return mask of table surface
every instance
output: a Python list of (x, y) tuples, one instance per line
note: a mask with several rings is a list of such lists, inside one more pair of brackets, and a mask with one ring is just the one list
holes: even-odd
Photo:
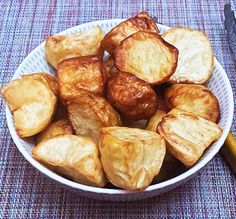
[[(6, 122), (5, 113), (5, 103), (0, 97), (0, 218), (71, 218), (75, 217), (88, 218), (156, 218), (174, 217), (207, 218), (236, 218), (236, 177), (220, 155), (215, 156), (196, 177), (174, 190), (157, 197), (145, 200), (133, 202), (111, 202), (99, 201), (81, 197), (60, 187), (37, 171), (23, 158), (12, 141)], [(170, 26), (188, 26), (193, 28), (205, 30), (211, 40), (215, 55), (226, 71), (231, 82), (234, 94), (236, 96), (236, 79), (235, 75), (236, 63), (232, 60), (223, 23), (224, 18), (223, 8), (226, 1), (220, 0), (179, 0), (154, 1), (92, 0), (49, 1), (37, 0), (8, 0), (0, 2), (0, 87), (8, 82), (11, 78), (18, 66), (26, 56), (32, 50), (49, 36), (73, 26), (96, 20), (119, 18), (126, 18), (134, 15), (143, 10), (147, 11), (153, 16), (157, 16), (160, 23)], [(235, 134), (236, 123), (234, 119), (232, 130)], [(232, 7), (236, 9), (236, 2), (231, 0)]]

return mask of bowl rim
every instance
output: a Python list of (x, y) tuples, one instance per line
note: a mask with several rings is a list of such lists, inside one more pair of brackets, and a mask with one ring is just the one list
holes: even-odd
[[(6, 104), (6, 116), (8, 128), (10, 132), (12, 138), (16, 146), (25, 159), (34, 167), (42, 173), (48, 177), (64, 185), (84, 192), (88, 192), (100, 194), (115, 195), (136, 194), (142, 192), (151, 192), (157, 190), (163, 189), (175, 184), (179, 183), (192, 176), (205, 166), (211, 159), (215, 156), (222, 146), (230, 130), (233, 119), (234, 106), (233, 93), (231, 85), (227, 75), (225, 71), (221, 65), (215, 57), (214, 59), (214, 66), (219, 69), (222, 75), (223, 79), (226, 84), (227, 89), (229, 98), (229, 114), (227, 118), (227, 124), (220, 139), (218, 139), (217, 144), (208, 156), (198, 162), (192, 167), (183, 173), (175, 177), (163, 182), (151, 185), (149, 185), (146, 189), (139, 191), (131, 191), (120, 189), (101, 188), (89, 186), (74, 182), (59, 175), (50, 170), (41, 164), (32, 157), (25, 149), (22, 145), (19, 137), (16, 133), (14, 128), (10, 128), (11, 120), (11, 112)], [(96, 25), (116, 22), (118, 23), (123, 21), (126, 19), (111, 19), (107, 20), (100, 20), (78, 25), (67, 29), (61, 32), (56, 34), (57, 35), (64, 34), (74, 29), (84, 27), (84, 28)], [(44, 41), (30, 52), (21, 63), (18, 67), (13, 76), (11, 80), (17, 79), (17, 71), (22, 68), (25, 64), (26, 60), (30, 58), (35, 51), (42, 47), (46, 43)], [(160, 24), (156, 24), (160, 27), (168, 30), (170, 27)]]

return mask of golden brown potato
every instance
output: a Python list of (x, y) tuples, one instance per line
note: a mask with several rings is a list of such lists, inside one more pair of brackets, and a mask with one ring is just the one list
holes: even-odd
[(73, 134), (73, 130), (71, 125), (69, 121), (70, 120), (64, 119), (60, 119), (62, 120), (55, 121), (53, 122), (45, 129), (36, 136), (36, 144), (38, 144), (44, 140), (46, 140), (54, 137), (58, 135), (67, 134)]
[(169, 144), (166, 145), (171, 154), (181, 161), (185, 166), (190, 167), (197, 162), (197, 161), (201, 156), (206, 148), (213, 142), (217, 140), (222, 134), (222, 129), (216, 124), (201, 117), (195, 115), (189, 112), (183, 111), (175, 108), (162, 118), (161, 122), (158, 126), (158, 130), (161, 136), (163, 136)]
[(67, 102), (67, 108), (70, 121), (76, 134), (83, 136), (91, 137), (97, 141), (99, 137), (99, 132), (100, 128), (104, 127), (111, 126), (121, 125), (120, 115), (115, 111), (105, 98), (91, 93), (86, 93), (73, 99), (72, 99)]
[(48, 74), (50, 73), (39, 72), (38, 73), (34, 73), (23, 75), (22, 78), (27, 77), (37, 77), (39, 81), (40, 79), (46, 83), (46, 81), (48, 85), (51, 90), (54, 94), (56, 96), (58, 96), (58, 85), (57, 78), (55, 76)]
[(102, 46), (105, 50), (111, 54), (113, 54), (116, 47), (126, 38), (132, 34), (137, 32), (140, 31), (148, 31), (152, 32), (159, 33), (159, 31), (155, 23), (151, 18), (146, 12), (142, 12), (133, 18), (128, 19), (125, 21), (120, 23), (107, 33), (102, 41)]
[(128, 118), (133, 120), (137, 120), (149, 118), (154, 114), (157, 108), (157, 98), (156, 94), (149, 84), (133, 75), (128, 73), (122, 72), (118, 72), (112, 76), (108, 82), (107, 91), (107, 96), (110, 103), (123, 115)]
[(108, 179), (111, 183), (121, 188), (132, 190), (140, 190), (145, 188), (150, 185), (154, 177), (159, 173), (165, 154), (166, 149), (164, 140), (161, 136), (156, 133), (150, 131), (133, 128), (121, 127), (107, 127), (101, 129), (100, 133), (99, 148), (101, 159), (102, 165)]
[(173, 46), (165, 41), (156, 33), (140, 31), (130, 36), (124, 40), (121, 44), (115, 51), (115, 66), (121, 71), (127, 72), (131, 73), (135, 75), (139, 78), (151, 84), (159, 84), (165, 82), (174, 73), (177, 66), (178, 56), (178, 50)]
[(10, 109), (13, 114), (13, 118), (15, 126), (17, 132), (20, 137), (27, 137), (32, 136), (40, 132), (45, 128), (46, 128), (51, 121), (55, 109), (56, 103), (56, 97), (53, 93), (49, 87), (47, 82), (40, 77), (37, 77), (33, 75), (14, 80), (2, 88), (1, 92)]
[(220, 116), (220, 109), (219, 104), (217, 99), (211, 91), (204, 86), (200, 85), (188, 84), (174, 84), (176, 85), (171, 85), (165, 92), (165, 100), (166, 104), (170, 109), (174, 108), (178, 108), (185, 111), (191, 112), (196, 115), (200, 116), (206, 119), (210, 120), (214, 122), (217, 122)]
[(103, 40), (104, 34), (101, 28), (102, 27), (97, 26), (89, 29), (88, 30), (79, 32), (75, 34), (67, 35), (61, 35), (51, 36), (47, 38), (45, 46), (45, 55), (48, 62), (49, 63), (56, 69), (57, 69), (57, 65), (62, 61), (69, 58), (76, 57), (93, 55), (97, 55), (100, 58), (104, 57), (103, 56), (103, 51), (100, 47), (101, 42), (102, 38)]
[(214, 64), (214, 57), (210, 42), (206, 34), (202, 31), (194, 30), (190, 28), (181, 27), (177, 27), (171, 29), (161, 36), (169, 43), (175, 46), (179, 50), (179, 54), (178, 65), (176, 70), (174, 74), (170, 77), (169, 82), (174, 83), (189, 83), (202, 84), (208, 80), (211, 76)]
[(157, 132), (157, 128), (158, 124), (162, 121), (162, 119), (166, 114), (166, 112), (161, 110), (157, 110), (154, 115), (150, 118), (145, 129), (150, 131)]
[(83, 57), (79, 57), (67, 59), (61, 62), (58, 66), (57, 74), (58, 76), (59, 88), (60, 96), (62, 100), (67, 100), (78, 95), (82, 92), (88, 91), (102, 95), (104, 94), (104, 88), (106, 71), (102, 64), (97, 57), (93, 56), (85, 56)]
[(35, 147), (32, 151), (32, 156), (39, 161), (51, 169), (59, 173), (64, 175), (77, 182), (83, 184), (98, 187), (103, 187), (106, 183), (106, 179), (99, 157), (99, 152), (97, 146), (94, 141), (89, 138), (76, 136), (69, 134), (55, 136), (55, 137), (45, 140)]

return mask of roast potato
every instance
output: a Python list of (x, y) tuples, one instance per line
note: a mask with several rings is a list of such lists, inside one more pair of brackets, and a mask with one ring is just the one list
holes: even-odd
[(195, 115), (189, 112), (183, 111), (175, 108), (169, 112), (166, 116), (164, 116), (158, 126), (158, 130), (161, 136), (165, 138), (168, 143), (167, 148), (171, 153), (174, 156), (182, 162), (186, 167), (190, 167), (197, 162), (197, 161), (201, 156), (206, 148), (213, 142), (217, 140), (222, 134), (222, 129), (216, 124), (212, 122), (201, 117)]
[(171, 85), (165, 92), (165, 102), (167, 106), (171, 109), (176, 107), (182, 110), (186, 111), (191, 112), (196, 115), (200, 116), (211, 121), (216, 122), (218, 121), (220, 114), (220, 110), (219, 103), (217, 99), (211, 91), (204, 86), (203, 85), (185, 84), (174, 84), (176, 85)]
[(51, 169), (59, 173), (64, 175), (73, 180), (79, 183), (91, 186), (102, 187), (106, 184), (106, 179), (99, 157), (99, 152), (97, 146), (95, 142), (89, 138), (76, 136), (69, 134), (65, 134), (63, 135), (59, 135), (49, 139), (43, 141), (32, 150), (32, 156), (39, 161)]
[(162, 110), (157, 110), (154, 115), (150, 118), (145, 129), (150, 131), (157, 132), (157, 128), (158, 124), (162, 121), (162, 119), (166, 114), (166, 112)]
[(131, 73), (135, 75), (139, 78), (151, 84), (159, 84), (165, 82), (175, 72), (177, 64), (178, 58), (178, 50), (172, 45), (163, 40), (157, 33), (140, 31), (131, 35), (122, 41), (121, 45), (116, 48), (114, 58), (115, 56), (115, 66), (121, 71), (127, 72)]
[(142, 12), (133, 18), (130, 18), (125, 21), (120, 23), (107, 33), (102, 41), (102, 46), (105, 50), (111, 54), (113, 54), (116, 47), (126, 38), (132, 34), (137, 32), (140, 31), (148, 31), (152, 32), (159, 33), (158, 27), (157, 27), (155, 23), (151, 18), (146, 12)]
[(202, 84), (208, 80), (212, 73), (213, 68), (214, 64), (214, 58), (213, 53), (210, 42), (206, 34), (202, 31), (194, 30), (190, 28), (181, 27), (177, 27), (171, 29), (162, 35), (165, 41), (175, 46), (179, 51), (179, 55), (177, 68), (174, 74), (170, 77), (169, 82), (174, 83), (187, 83)]
[(60, 98), (65, 101), (76, 96), (81, 92), (87, 91), (95, 93), (102, 95), (104, 94), (104, 87), (105, 83), (106, 71), (102, 64), (97, 57), (93, 56), (84, 56), (82, 57), (78, 57), (67, 59), (59, 63), (57, 73), (59, 85)]
[(155, 92), (148, 83), (138, 78), (134, 75), (128, 73), (122, 72), (118, 72), (112, 76), (108, 82), (107, 91), (107, 97), (112, 106), (113, 106), (123, 115), (127, 118), (134, 120), (146, 119), (151, 117), (155, 112), (157, 108), (157, 97)]
[(103, 30), (98, 26), (88, 29), (88, 30), (69, 35), (61, 35), (51, 36), (47, 38), (45, 46), (45, 55), (48, 62), (49, 63), (56, 69), (57, 69), (57, 65), (62, 61), (69, 58), (76, 57), (93, 55), (97, 55), (98, 57), (102, 59), (103, 55), (103, 51), (100, 46), (102, 40), (104, 36)]
[(101, 129), (100, 133), (99, 148), (101, 159), (102, 165), (108, 179), (113, 185), (129, 190), (140, 190), (145, 188), (150, 185), (154, 177), (159, 173), (165, 154), (166, 149), (164, 140), (161, 136), (156, 133), (150, 131), (133, 128), (121, 127), (106, 127)]
[(120, 115), (115, 111), (105, 98), (91, 93), (86, 93), (84, 94), (72, 99), (67, 102), (67, 108), (70, 121), (76, 134), (83, 136), (91, 137), (97, 141), (98, 141), (100, 128), (104, 127), (111, 126), (121, 125)]
[(29, 76), (18, 79), (12, 81), (3, 87), (1, 90), (2, 95), (11, 111), (13, 115), (14, 124), (17, 132), (20, 137), (27, 137), (32, 136), (40, 132), (45, 128), (46, 128), (51, 121), (55, 108), (57, 99), (49, 87), (48, 82), (41, 77), (32, 76), (28, 75)]
[(73, 129), (68, 119), (62, 119), (60, 120), (52, 122), (46, 129), (45, 129), (36, 136), (36, 144), (37, 144), (43, 141), (54, 137), (58, 135), (67, 134), (73, 134)]
[(43, 72), (37, 72), (39, 73), (35, 73), (27, 74), (23, 75), (22, 78), (27, 77), (35, 77), (39, 80), (42, 80), (45, 84), (49, 85), (48, 86), (54, 94), (56, 96), (58, 96), (58, 82), (56, 77), (47, 73)]

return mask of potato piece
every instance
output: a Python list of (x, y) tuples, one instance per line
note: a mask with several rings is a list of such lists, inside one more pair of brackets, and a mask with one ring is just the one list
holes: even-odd
[(89, 30), (79, 32), (75, 34), (67, 35), (61, 35), (51, 36), (47, 38), (45, 46), (45, 55), (48, 62), (49, 63), (56, 69), (57, 69), (57, 65), (62, 61), (69, 58), (76, 57), (93, 55), (97, 55), (98, 57), (102, 59), (103, 55), (103, 51), (100, 47), (101, 41), (103, 39), (104, 35), (102, 28), (98, 26), (87, 29)]
[(38, 144), (44, 140), (46, 140), (54, 137), (58, 135), (69, 134), (73, 134), (73, 130), (71, 125), (69, 121), (70, 120), (64, 119), (60, 119), (62, 120), (55, 121), (53, 122), (45, 129), (36, 136), (36, 144)]
[(133, 75), (128, 73), (122, 72), (118, 72), (112, 76), (108, 82), (107, 91), (107, 96), (109, 101), (121, 114), (130, 119), (134, 120), (138, 120), (142, 119), (149, 118), (154, 114), (157, 108), (157, 98), (156, 94), (149, 84)]
[(115, 111), (105, 98), (99, 96), (91, 93), (86, 93), (68, 101), (67, 104), (69, 119), (77, 135), (91, 137), (97, 141), (99, 137), (99, 132), (100, 128), (104, 127), (111, 126), (121, 125), (120, 115)]
[(39, 81), (40, 79), (44, 81), (45, 81), (46, 84), (46, 81), (48, 85), (51, 90), (54, 94), (56, 96), (58, 96), (58, 85), (57, 78), (55, 76), (48, 74), (50, 73), (38, 72), (39, 73), (34, 73), (23, 75), (22, 78), (27, 77), (37, 77)]
[(130, 36), (124, 40), (121, 44), (115, 51), (115, 66), (121, 71), (127, 72), (131, 73), (135, 75), (139, 78), (151, 84), (159, 84), (165, 82), (175, 71), (177, 65), (178, 57), (178, 50), (173, 46), (162, 39), (158, 34), (149, 32), (140, 31)]
[(191, 112), (196, 115), (200, 116), (206, 119), (210, 120), (214, 122), (217, 122), (220, 116), (220, 109), (219, 104), (217, 99), (211, 91), (204, 86), (200, 85), (188, 84), (175, 84), (166, 89), (165, 94), (165, 102), (167, 106), (171, 109), (174, 108), (178, 108), (185, 111)]
[(171, 29), (161, 36), (169, 43), (175, 46), (179, 51), (179, 56), (177, 68), (174, 74), (170, 77), (169, 82), (174, 83), (189, 83), (202, 84), (207, 81), (210, 77), (212, 73), (214, 64), (214, 57), (210, 42), (206, 34), (202, 31), (194, 30), (190, 28), (181, 27), (177, 27)]
[(157, 110), (155, 114), (150, 118), (145, 129), (150, 131), (157, 132), (157, 128), (158, 124), (162, 121), (162, 119), (166, 114), (166, 112), (161, 110)]
[(159, 33), (158, 27), (157, 27), (155, 23), (151, 18), (146, 12), (142, 12), (133, 18), (128, 19), (125, 21), (120, 23), (107, 33), (102, 41), (102, 46), (105, 50), (111, 54), (113, 54), (116, 47), (126, 38), (134, 33), (138, 32), (139, 31), (148, 31), (152, 32)]
[(99, 148), (100, 152), (102, 165), (108, 179), (111, 183), (121, 188), (132, 190), (140, 190), (145, 188), (150, 185), (154, 177), (159, 173), (165, 154), (166, 149), (164, 140), (161, 136), (156, 133), (150, 131), (132, 128), (122, 127), (107, 127), (101, 129), (100, 134)]
[(187, 112), (177, 109), (173, 109), (173, 110), (164, 117), (163, 117), (161, 122), (158, 126), (158, 130), (161, 136), (163, 136), (169, 144), (166, 145), (171, 154), (181, 161), (185, 166), (190, 167), (197, 162), (203, 153), (206, 148), (213, 142), (217, 140), (222, 134), (222, 129), (216, 124), (201, 117), (195, 115), (189, 112)]
[(20, 137), (27, 137), (32, 136), (40, 132), (45, 128), (46, 128), (51, 121), (55, 109), (56, 103), (56, 97), (51, 90), (46, 82), (40, 77), (28, 76), (18, 79), (12, 81), (4, 87), (2, 88), (1, 92), (10, 109), (13, 114), (13, 118), (15, 126), (17, 132)]
[(91, 186), (99, 187), (103, 187), (106, 183), (106, 178), (104, 173), (102, 167), (99, 157), (99, 152), (97, 146), (94, 141), (89, 138), (76, 136), (69, 134), (62, 135), (56, 136), (50, 139), (45, 140), (32, 149), (32, 156), (39, 161), (51, 169), (70, 178), (75, 181), (79, 183)]
[(102, 95), (104, 94), (104, 88), (106, 71), (102, 64), (97, 57), (93, 56), (86, 56), (84, 57), (79, 57), (67, 59), (63, 61), (58, 65), (58, 69), (57, 73), (58, 77), (59, 87), (60, 96), (62, 100), (67, 100), (71, 98), (80, 94), (80, 92), (88, 91)]

